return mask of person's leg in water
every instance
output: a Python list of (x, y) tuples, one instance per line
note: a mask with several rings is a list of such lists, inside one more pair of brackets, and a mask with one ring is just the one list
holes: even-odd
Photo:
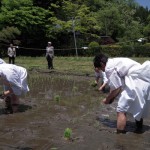
[(13, 94), (11, 97), (11, 104), (13, 112), (14, 113), (18, 112), (19, 102), (19, 97), (17, 95)]
[(117, 112), (117, 132), (118, 134), (121, 133), (125, 134), (126, 133), (125, 129), (126, 125), (126, 119), (127, 121), (126, 117), (126, 113), (122, 112)]
[(11, 102), (11, 98), (12, 97), (8, 96), (4, 98), (5, 102), (5, 113), (7, 114), (11, 113), (12, 115), (13, 112)]
[(142, 133), (143, 127), (143, 118), (141, 118), (140, 121), (135, 120), (136, 126), (136, 128), (134, 132), (137, 133)]

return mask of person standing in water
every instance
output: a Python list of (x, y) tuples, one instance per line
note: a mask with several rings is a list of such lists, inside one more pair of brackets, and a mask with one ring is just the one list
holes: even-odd
[(108, 104), (112, 103), (115, 99), (118, 99), (117, 114), (117, 133), (126, 133), (126, 124), (127, 118), (126, 114), (129, 113), (134, 117), (136, 124), (136, 128), (134, 132), (137, 133), (142, 133), (143, 123), (143, 118), (144, 118), (150, 115), (149, 111), (150, 109), (150, 61), (147, 61), (142, 64), (139, 63), (131, 59), (127, 58), (109, 58), (103, 54), (100, 54), (95, 56), (94, 60), (94, 66), (100, 70), (104, 71), (108, 80), (108, 83), (110, 88), (110, 92), (106, 98), (102, 100), (104, 104)]
[(6, 113), (13, 113), (18, 112), (18, 107), (20, 102), (19, 100), (19, 96), (20, 96), (27, 93), (29, 90), (29, 88), (27, 82), (27, 73), (26, 69), (20, 66), (17, 66), (12, 64), (8, 64), (2, 63), (4, 64), (0, 64), (0, 79), (2, 83), (4, 86), (4, 91), (1, 95), (1, 98), (5, 98), (4, 99), (6, 103)]

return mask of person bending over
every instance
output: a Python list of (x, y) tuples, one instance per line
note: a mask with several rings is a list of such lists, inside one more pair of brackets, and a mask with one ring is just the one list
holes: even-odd
[(149, 114), (150, 106), (150, 61), (147, 61), (142, 64), (139, 63), (131, 59), (127, 58), (109, 58), (103, 54), (100, 54), (95, 56), (94, 60), (94, 66), (100, 70), (104, 71), (108, 80), (108, 83), (110, 88), (110, 92), (106, 98), (102, 100), (104, 104), (108, 104), (112, 103), (115, 99), (118, 99), (117, 112), (117, 133), (126, 133), (125, 126), (126, 128), (126, 122), (127, 120), (126, 113), (128, 113), (132, 114), (135, 119), (136, 123), (136, 128), (135, 132), (138, 133), (138, 132), (142, 132), (143, 122), (143, 118), (147, 117), (150, 113)]

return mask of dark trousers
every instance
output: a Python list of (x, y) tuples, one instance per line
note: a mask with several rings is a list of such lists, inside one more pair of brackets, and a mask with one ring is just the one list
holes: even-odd
[(15, 64), (15, 57), (13, 56), (14, 57), (9, 57), (9, 64)]
[(52, 59), (49, 55), (46, 57), (48, 64), (48, 69), (53, 69), (53, 57)]

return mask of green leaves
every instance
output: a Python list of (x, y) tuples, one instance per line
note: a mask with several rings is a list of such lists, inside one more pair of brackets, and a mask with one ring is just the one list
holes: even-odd
[(0, 31), (0, 42), (9, 43), (14, 39), (17, 39), (15, 38), (21, 34), (21, 32), (17, 29), (19, 28), (13, 27), (6, 27), (5, 29), (4, 27), (2, 31)]

